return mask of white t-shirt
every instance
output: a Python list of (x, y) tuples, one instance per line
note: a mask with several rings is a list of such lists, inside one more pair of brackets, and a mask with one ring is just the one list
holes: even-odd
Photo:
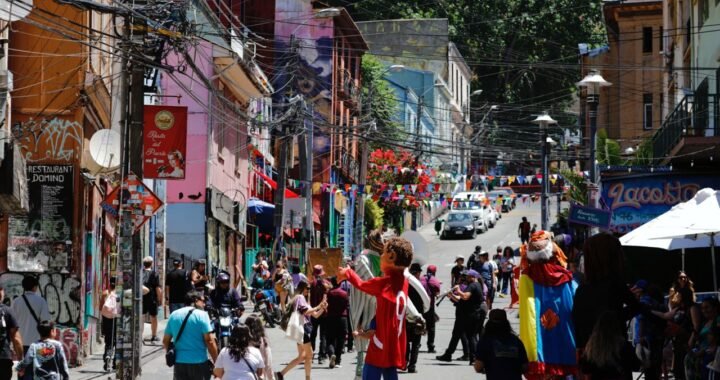
[(492, 269), (493, 277), (493, 285), (496, 286), (497, 284), (497, 277), (496, 272), (498, 272), (498, 267), (497, 263), (493, 260), (490, 260), (489, 263)]
[[(265, 365), (260, 351), (257, 348), (250, 346), (245, 356), (246, 361), (241, 359), (237, 362), (231, 357), (228, 349), (224, 348), (221, 350), (215, 363), (215, 368), (221, 368), (225, 371), (221, 380), (254, 380), (255, 376), (252, 374), (257, 372), (257, 369), (261, 369), (265, 367)], [(252, 368), (248, 368), (248, 362)]]

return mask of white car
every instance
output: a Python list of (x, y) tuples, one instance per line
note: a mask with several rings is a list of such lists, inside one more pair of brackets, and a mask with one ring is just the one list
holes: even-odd
[(489, 228), (493, 228), (495, 225), (497, 220), (493, 208), (487, 205), (484, 205), (482, 209), (483, 209), (483, 215), (485, 222), (486, 226)]
[(493, 207), (489, 207), (490, 212), (493, 217), (494, 223), (495, 224), (497, 224), (497, 221), (501, 219), (501, 213), (500, 213)]

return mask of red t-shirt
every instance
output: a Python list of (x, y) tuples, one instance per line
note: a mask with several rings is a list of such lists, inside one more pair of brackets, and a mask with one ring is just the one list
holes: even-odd
[(348, 270), (348, 280), (353, 286), (366, 293), (376, 297), (377, 303), (376, 316), (375, 314), (376, 326), (375, 333), (371, 339), (365, 362), (380, 368), (406, 368), (406, 337), (405, 318), (408, 301), (408, 283), (402, 271), (397, 270), (386, 274), (382, 277), (377, 277), (364, 282), (353, 270)]

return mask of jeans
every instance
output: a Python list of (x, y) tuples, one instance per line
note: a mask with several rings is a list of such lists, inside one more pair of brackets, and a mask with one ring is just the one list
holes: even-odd
[(169, 309), (170, 313), (171, 313), (181, 308), (185, 307), (185, 304), (183, 303), (170, 303), (169, 305)]
[(207, 362), (203, 363), (197, 364), (192, 364), (176, 363), (174, 367), (174, 376), (173, 380), (211, 380), (211, 375), (210, 368)]
[(408, 369), (415, 369), (418, 358), (419, 350), (421, 342), (421, 335), (415, 334), (409, 330), (407, 332), (406, 356), (407, 366)]
[(316, 339), (319, 334), (319, 341), (320, 339), (318, 355), (318, 360), (323, 359), (327, 356), (326, 341), (327, 329), (325, 325), (325, 318), (311, 318), (312, 328), (311, 339), (311, 343), (314, 353), (316, 350)]
[(324, 327), (327, 329), (326, 335), (327, 353), (328, 355), (335, 355), (337, 364), (341, 363), (341, 356), (345, 341), (345, 337), (347, 333), (347, 317), (325, 317)]
[(510, 285), (510, 283), (512, 280), (512, 272), (502, 272), (501, 275), (502, 293), (506, 295), (508, 294), (508, 290)]
[(387, 368), (379, 368), (365, 362), (363, 369), (362, 380), (377, 380), (381, 379), (388, 380), (398, 380), (397, 368), (393, 367)]

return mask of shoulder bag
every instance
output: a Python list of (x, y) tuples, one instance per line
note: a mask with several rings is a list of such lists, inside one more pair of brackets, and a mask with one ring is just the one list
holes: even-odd
[(290, 317), (287, 326), (286, 333), (286, 337), (302, 345), (304, 333), (304, 317), (298, 310), (297, 300), (294, 301), (292, 309), (293, 311)]
[(174, 343), (171, 342), (167, 351), (165, 355), (166, 361), (166, 365), (169, 367), (173, 367), (175, 363), (176, 359), (175, 343), (176, 343), (178, 342), (185, 328), (189, 318), (196, 309), (191, 309), (186, 316), (182, 323), (177, 336)]
[(255, 380), (258, 380), (257, 373), (256, 375), (256, 370), (253, 368), (245, 357), (241, 358), (244, 360), (248, 368), (252, 373)]

